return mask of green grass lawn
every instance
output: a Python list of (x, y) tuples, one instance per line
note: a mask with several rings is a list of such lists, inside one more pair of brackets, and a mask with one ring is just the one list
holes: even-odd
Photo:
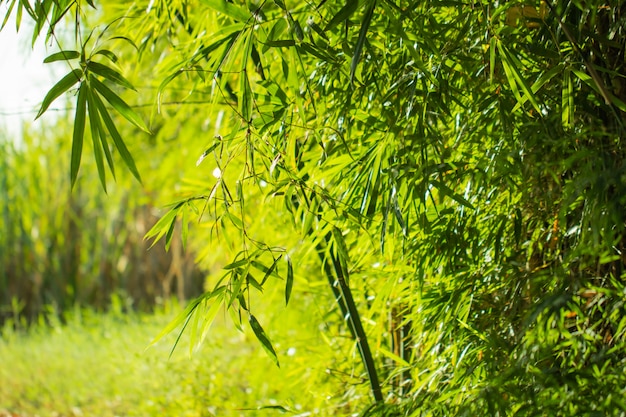
[(346, 397), (346, 379), (331, 368), (341, 360), (341, 354), (323, 341), (320, 332), (312, 332), (305, 338), (297, 337), (298, 330), (295, 317), (277, 328), (272, 320), (266, 327), (271, 335), (281, 362), (281, 368), (277, 368), (250, 333), (236, 331), (230, 323), (218, 317), (205, 344), (191, 355), (184, 336), (172, 357), (167, 359), (177, 334), (171, 334), (149, 348), (150, 342), (181, 309), (173, 307), (153, 314), (124, 314), (119, 311), (101, 314), (81, 310), (67, 315), (67, 322), (32, 326), (27, 330), (15, 331), (5, 326), (0, 342), (0, 416), (173, 416), (218, 416), (315, 415), (349, 415), (363, 405), (359, 400), (367, 389), (355, 386)]

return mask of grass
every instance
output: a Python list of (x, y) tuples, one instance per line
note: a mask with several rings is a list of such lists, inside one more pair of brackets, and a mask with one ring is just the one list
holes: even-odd
[[(194, 416), (263, 416), (284, 413), (288, 415), (350, 415), (363, 406), (362, 392), (367, 392), (367, 386), (355, 385), (349, 396), (337, 397), (334, 393), (345, 393), (347, 381), (339, 370), (333, 370), (342, 354), (322, 341), (323, 336), (319, 330), (299, 339), (296, 334), (307, 334), (296, 316), (281, 314), (284, 324), (276, 328), (277, 321), (269, 319), (267, 327), (279, 354), (282, 368), (277, 368), (265, 354), (252, 334), (238, 332), (228, 323), (217, 320), (206, 343), (191, 356), (184, 335), (179, 347), (168, 361), (176, 335), (172, 334), (148, 349), (150, 342), (180, 310), (180, 306), (170, 306), (150, 315), (135, 313), (125, 314), (118, 309), (106, 314), (97, 314), (91, 311), (78, 310), (68, 314), (65, 325), (58, 322), (36, 325), (26, 330), (15, 331), (6, 326), (0, 339), (0, 416), (102, 416), (154, 416), (159, 415)], [(329, 371), (323, 372), (325, 362)]]

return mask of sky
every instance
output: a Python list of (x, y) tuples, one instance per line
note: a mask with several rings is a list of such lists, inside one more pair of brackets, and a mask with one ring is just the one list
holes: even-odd
[[(43, 63), (44, 58), (58, 49), (52, 47), (48, 47), (41, 40), (36, 43), (35, 47), (31, 48), (31, 39), (32, 30), (23, 22), (20, 32), (16, 33), (14, 21), (9, 21), (0, 34), (0, 129), (4, 128), (12, 135), (19, 135), (23, 120), (32, 121), (36, 115), (40, 105), (47, 92), (68, 70), (62, 62), (47, 64)], [(44, 114), (43, 118), (52, 119), (55, 111), (49, 111), (49, 115)], [(4, 17), (5, 8), (0, 6), (0, 18)], [(55, 108), (54, 102), (50, 108)]]

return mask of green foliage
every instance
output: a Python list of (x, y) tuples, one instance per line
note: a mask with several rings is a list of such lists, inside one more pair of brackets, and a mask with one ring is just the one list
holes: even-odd
[[(113, 294), (131, 298), (134, 308), (147, 309), (173, 293), (183, 298), (196, 296), (202, 289), (204, 275), (193, 265), (193, 255), (184, 253), (178, 242), (167, 254), (162, 243), (149, 250), (143, 236), (157, 220), (153, 206), (156, 197), (149, 196), (144, 189), (128, 186), (133, 183), (125, 171), (119, 175), (117, 184), (108, 183), (112, 196), (104, 196), (98, 185), (99, 180), (92, 159), (84, 162), (87, 168), (78, 178), (84, 185), (70, 193), (70, 180), (66, 175), (71, 166), (72, 129), (67, 120), (60, 118), (54, 125), (39, 129), (26, 126), (20, 140), (0, 139), (0, 191), (3, 197), (0, 201), (0, 274), (0, 321), (17, 316), (30, 323), (54, 305), (54, 310), (62, 312), (77, 305), (106, 309)], [(85, 142), (84, 147), (89, 150), (91, 143)]]
[[(203, 339), (219, 304), (227, 307), (238, 329), (244, 316), (269, 355), (278, 362), (275, 347), (252, 314), (251, 299), (280, 279), (288, 302), (296, 283), (327, 284), (362, 363), (351, 372), (364, 374), (376, 402), (370, 413), (417, 415), (588, 415), (623, 413), (624, 375), (624, 207), (626, 199), (623, 139), (626, 92), (624, 85), (624, 5), (620, 2), (512, 2), (376, 1), (310, 4), (299, 2), (150, 1), (124, 5), (109, 2), (101, 7), (107, 20), (124, 14), (111, 29), (137, 47), (119, 49), (120, 61), (137, 60), (137, 76), (151, 77), (157, 141), (170, 129), (198, 139), (198, 166), (178, 191), (179, 200), (148, 235), (172, 243), (174, 223), (181, 218), (185, 231), (192, 216), (200, 223), (194, 240), (205, 242), (204, 259), (223, 265), (223, 274), (211, 277), (211, 290), (172, 325), (190, 326), (192, 346)], [(129, 87), (121, 73), (94, 69), (90, 79), (84, 66), (80, 76), (122, 116), (139, 127), (139, 121), (105, 83)], [(126, 163), (109, 111), (95, 106)], [(75, 147), (82, 141), (84, 95), (78, 94)], [(63, 79), (48, 95), (55, 97), (72, 86)], [(180, 104), (172, 118), (166, 103)], [(202, 115), (184, 110), (186, 105), (201, 109)], [(214, 123), (213, 136), (207, 132), (207, 123)]]
[[(282, 411), (287, 415), (310, 413), (322, 416), (344, 415), (357, 412), (363, 392), (353, 389), (344, 393), (342, 387), (348, 382), (354, 380), (337, 349), (341, 344), (327, 344), (324, 338), (334, 339), (334, 329), (319, 330), (320, 313), (310, 313), (309, 308), (323, 308), (324, 293), (310, 289), (317, 295), (304, 298), (293, 294), (300, 307), (269, 313), (259, 312), (259, 320), (272, 321), (280, 317), (285, 325), (274, 331), (272, 340), (281, 359), (281, 369), (274, 366), (259, 347), (252, 331), (234, 335), (220, 310), (212, 329), (211, 343), (203, 344), (192, 356), (180, 349), (167, 360), (168, 353), (177, 335), (171, 334), (158, 343), (146, 348), (152, 336), (160, 331), (182, 308), (175, 303), (168, 303), (151, 314), (127, 312), (123, 299), (114, 297), (111, 310), (104, 314), (88, 309), (76, 309), (63, 314), (65, 325), (55, 320), (44, 325), (44, 320), (30, 328), (17, 331), (7, 323), (0, 335), (0, 414), (38, 415), (45, 417), (58, 415), (139, 416), (160, 416), (164, 414), (187, 416), (273, 416)], [(276, 291), (264, 298), (263, 303), (281, 300), (282, 294)], [(188, 343), (190, 334), (186, 332), (181, 342)], [(317, 366), (325, 367), (326, 372), (317, 372)]]

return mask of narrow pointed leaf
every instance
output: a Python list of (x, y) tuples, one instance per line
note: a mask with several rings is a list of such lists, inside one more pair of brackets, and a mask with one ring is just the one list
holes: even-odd
[(490, 40), (489, 51), (490, 60), (489, 65), (489, 78), (490, 82), (494, 82), (494, 78), (496, 63), (496, 58), (497, 38), (493, 36)]
[(293, 271), (293, 266), (291, 260), (289, 256), (286, 256), (287, 266), (287, 276), (285, 286), (285, 297), (286, 305), (288, 304), (291, 296), (293, 285), (294, 280)]
[(325, 31), (331, 30), (340, 23), (348, 19), (357, 10), (358, 6), (358, 1), (348, 0), (345, 6), (341, 8), (338, 12), (325, 27)]
[(174, 217), (171, 222), (166, 234), (165, 237), (166, 246), (165, 247), (168, 252), (171, 245), (171, 244), (176, 223), (176, 217)]
[(247, 265), (250, 263), (250, 260), (246, 258), (238, 261), (233, 262), (223, 267), (222, 269), (226, 270), (230, 270), (238, 268), (242, 266)]
[[(261, 286), (264, 285), (268, 278), (273, 274), (276, 267), (277, 263), (281, 257), (280, 255), (272, 264), (269, 268), (266, 268), (264, 276), (260, 284)], [(257, 265), (253, 265), (253, 266), (258, 267)], [(262, 265), (261, 265), (261, 266), (265, 267)]]
[(451, 198), (456, 201), (462, 205), (474, 210), (475, 208), (469, 201), (460, 195), (456, 194), (453, 190), (441, 182), (436, 180), (431, 180), (432, 185), (442, 194)]
[(241, 93), (240, 108), (241, 116), (245, 122), (249, 122), (251, 120), (252, 106), (252, 93), (247, 75), (245, 71), (241, 74), (240, 85), (240, 95)]
[(35, 119), (39, 118), (48, 108), (52, 102), (62, 94), (69, 90), (73, 86), (80, 81), (83, 74), (82, 70), (78, 69), (75, 69), (66, 75), (49, 90), (42, 103), (42, 105)]
[(182, 214), (181, 225), (181, 237), (183, 249), (186, 249), (186, 245), (188, 240), (189, 224), (188, 214), (188, 210), (183, 210)]
[(254, 315), (250, 314), (249, 319), (249, 323), (255, 335), (270, 358), (275, 362), (278, 367), (280, 367), (277, 355), (267, 335)]
[(99, 125), (99, 117), (97, 109), (88, 90), (87, 92), (87, 101), (89, 112), (89, 118), (91, 134), (93, 146), (94, 156), (101, 184), (106, 194), (106, 175), (104, 166), (101, 137), (102, 129)]
[(73, 187), (76, 181), (81, 160), (85, 126), (86, 114), (86, 101), (87, 85), (83, 83), (80, 87), (77, 100), (77, 104), (74, 123), (72, 148), (70, 172), (71, 178), (71, 186)]
[(115, 125), (102, 101), (95, 92), (93, 95), (93, 100), (102, 119), (113, 140), (114, 144), (123, 160), (135, 178), (141, 183), (141, 178), (137, 169), (133, 158), (123, 141)]
[(99, 75), (121, 86), (135, 91), (135, 89), (131, 83), (121, 74), (117, 71), (111, 68), (99, 63), (95, 62), (90, 62), (87, 66), (87, 70)]
[(349, 257), (349, 252), (344, 240), (343, 235), (340, 229), (334, 226), (332, 232), (333, 236), (335, 245), (344, 278), (347, 280), (349, 275), (348, 269)]
[(106, 57), (114, 63), (118, 61), (118, 59), (116, 55), (112, 51), (104, 49), (102, 49), (97, 51), (92, 55), (102, 55)]
[(71, 50), (64, 50), (66, 51), (62, 51), (52, 54), (45, 58), (43, 62), (45, 63), (49, 63), (57, 61), (65, 60), (66, 61), (73, 59), (79, 58), (81, 54), (77, 51)]
[(205, 296), (203, 295), (191, 301), (187, 307), (171, 321), (168, 324), (150, 343), (148, 347), (149, 347), (155, 344), (165, 336), (170, 333), (177, 328), (182, 324), (187, 322), (196, 309), (200, 303), (204, 300)]
[(90, 77), (90, 81), (97, 92), (101, 94), (111, 105), (118, 112), (125, 118), (139, 128), (149, 133), (149, 130), (139, 115), (122, 99), (104, 84), (94, 77)]
[(90, 119), (94, 115), (98, 115), (95, 119), (99, 133), (99, 139), (110, 170), (114, 180), (116, 177), (113, 159), (112, 156), (107, 139), (107, 134), (105, 130), (99, 115), (97, 107), (93, 102), (93, 98), (91, 98), (91, 103), (89, 103), (89, 109)]
[[(17, 0), (12, 0), (11, 3), (5, 13), (5, 16), (1, 25), (0, 26), (0, 31), (4, 28), (8, 21), (11, 15), (13, 8), (17, 2)], [(20, 3), (18, 3), (18, 10), (20, 6)], [(19, 23), (18, 26), (17, 30), (19, 31)]]
[(251, 13), (233, 3), (226, 0), (203, 0), (203, 3), (214, 10), (219, 12), (236, 20), (239, 21), (245, 22), (251, 18)]
[(151, 246), (151, 247), (163, 236), (170, 231), (172, 225), (175, 221), (178, 214), (180, 210), (181, 204), (175, 206), (164, 215), (159, 220), (145, 235), (144, 239), (155, 238)]
[(352, 81), (354, 77), (357, 66), (362, 54), (363, 47), (366, 40), (368, 30), (371, 23), (376, 5), (376, 1), (374, 0), (369, 7), (366, 12), (364, 16), (363, 21), (360, 28), (359, 35), (353, 56), (352, 58), (350, 74), (350, 80)]
[[(503, 66), (512, 89), (516, 92), (516, 97), (519, 103), (523, 103), (527, 98), (540, 116), (541, 110), (533, 92), (530, 87), (520, 73), (520, 69), (522, 65), (520, 61), (512, 54), (500, 43), (498, 43), (504, 65)], [(517, 85), (521, 89), (524, 95), (524, 99), (517, 89)]]

